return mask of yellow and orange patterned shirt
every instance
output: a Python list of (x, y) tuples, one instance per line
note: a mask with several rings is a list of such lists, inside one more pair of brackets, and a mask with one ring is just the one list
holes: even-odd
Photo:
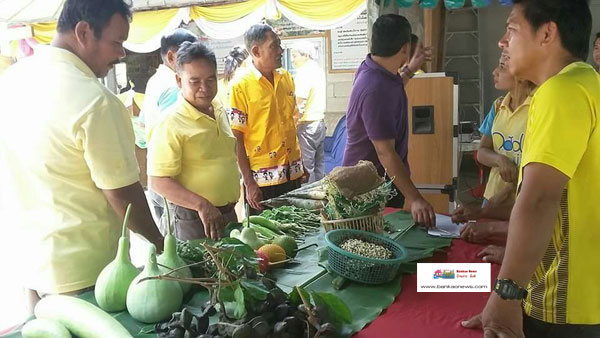
[(243, 133), (246, 152), (254, 178), (260, 187), (277, 185), (300, 178), (303, 174), (303, 169), (295, 124), (293, 117), (297, 110), (294, 83), (290, 74), (285, 69), (278, 69), (274, 71), (274, 84), (270, 83), (253, 65), (249, 65), (248, 69), (233, 86), (231, 96), (231, 110), (229, 114), (232, 129)]

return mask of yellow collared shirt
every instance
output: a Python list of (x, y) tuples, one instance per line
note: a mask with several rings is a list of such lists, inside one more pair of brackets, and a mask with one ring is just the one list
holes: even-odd
[(222, 206), (238, 201), (240, 194), (240, 176), (237, 163), (236, 150), (236, 140), (229, 125), (226, 114), (216, 98), (213, 102), (215, 119), (199, 111), (183, 98), (180, 94), (175, 108), (158, 123), (149, 133), (147, 174), (151, 176), (172, 177), (187, 189), (205, 198), (216, 206)]
[(230, 117), (232, 129), (240, 131), (244, 134), (245, 149), (256, 181), (259, 186), (270, 186), (282, 184), (288, 181), (300, 178), (304, 174), (293, 116), (297, 110), (294, 83), (290, 74), (283, 69), (274, 70), (274, 86), (251, 64), (249, 70), (242, 75), (233, 87), (231, 97), (231, 108)]
[(0, 177), (6, 181), (0, 183), (12, 217), (5, 224), (3, 231), (8, 238), (14, 238), (7, 244), (19, 246), (12, 251), (22, 253), (9, 258), (19, 261), (22, 270), (14, 274), (23, 278), (24, 286), (45, 293), (59, 293), (72, 291), (92, 286), (101, 270), (114, 259), (121, 230), (121, 222), (107, 201), (101, 189), (115, 189), (131, 185), (139, 180), (139, 169), (134, 153), (134, 136), (129, 113), (117, 97), (106, 88), (83, 61), (67, 50), (46, 46), (37, 49), (35, 55), (20, 61), (5, 72), (0, 80), (0, 164), (0, 170), (7, 170)]

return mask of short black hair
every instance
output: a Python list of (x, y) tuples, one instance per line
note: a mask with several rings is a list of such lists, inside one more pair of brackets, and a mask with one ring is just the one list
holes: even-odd
[(127, 21), (131, 20), (132, 15), (130, 7), (122, 0), (66, 0), (58, 20), (57, 27), (57, 32), (62, 33), (74, 30), (77, 24), (82, 21), (86, 22), (93, 28), (95, 39), (100, 39), (104, 29), (114, 14), (121, 14)]
[(536, 32), (541, 25), (550, 22), (555, 22), (557, 26), (562, 45), (573, 56), (581, 60), (586, 60), (589, 52), (589, 40), (591, 35), (592, 23), (592, 17), (589, 6), (589, 0), (513, 0), (513, 4), (522, 6), (525, 18)]
[(405, 17), (395, 14), (387, 14), (379, 17), (373, 25), (372, 29), (371, 50), (371, 54), (375, 56), (387, 57), (395, 55), (406, 43), (410, 43), (411, 39), (411, 25)]
[(595, 41), (600, 38), (600, 32), (599, 32), (597, 33), (596, 34)]
[(178, 28), (170, 34), (166, 35), (161, 38), (160, 54), (163, 58), (169, 51), (176, 51), (179, 49), (183, 42), (194, 42), (198, 41), (198, 37), (195, 34), (188, 30), (183, 28)]
[(177, 52), (176, 65), (177, 70), (180, 71), (182, 70), (184, 65), (193, 62), (193, 61), (203, 59), (207, 61), (216, 68), (217, 66), (216, 58), (214, 53), (208, 46), (203, 43), (199, 41), (193, 42), (185, 41), (187, 42), (183, 42)]
[(268, 24), (260, 23), (261, 24), (256, 24), (252, 26), (245, 32), (244, 37), (245, 44), (248, 51), (251, 51), (253, 46), (256, 44), (261, 44), (266, 38), (269, 32), (275, 33), (272, 27)]

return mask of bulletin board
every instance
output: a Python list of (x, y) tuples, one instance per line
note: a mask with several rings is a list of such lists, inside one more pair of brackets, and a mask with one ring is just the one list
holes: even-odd
[(329, 67), (329, 72), (354, 72), (363, 60), (368, 52), (367, 15), (365, 10), (355, 19), (343, 26), (334, 29), (329, 32), (329, 54), (330, 58)]

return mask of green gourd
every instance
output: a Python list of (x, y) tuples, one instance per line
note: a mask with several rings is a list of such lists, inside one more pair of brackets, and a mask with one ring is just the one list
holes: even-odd
[[(170, 213), (166, 199), (163, 198), (165, 203), (165, 209), (167, 220), (167, 234), (164, 239), (164, 252), (157, 258), (157, 262), (168, 268), (160, 267), (162, 274), (167, 273), (173, 269), (179, 269), (171, 274), (175, 277), (188, 278), (192, 278), (192, 274), (189, 267), (183, 267), (188, 264), (176, 254), (176, 240), (172, 233)], [(191, 289), (191, 284), (183, 282), (179, 282), (184, 295)]]
[(68, 330), (62, 324), (57, 321), (48, 319), (35, 319), (26, 323), (21, 330), (22, 338), (71, 338), (72, 336)]
[(119, 240), (117, 254), (114, 260), (103, 269), (97, 278), (94, 292), (96, 301), (100, 308), (108, 312), (114, 312), (126, 310), (126, 299), (127, 291), (132, 281), (141, 272), (129, 261), (129, 250), (130, 246), (129, 239), (127, 235), (127, 225), (130, 213), (131, 204), (129, 204), (126, 211), (122, 229), (122, 235)]
[(256, 250), (265, 244), (265, 243), (258, 238), (255, 231), (253, 229), (249, 228), (244, 228), (241, 233), (241, 235), (237, 238), (241, 241), (249, 246), (253, 249)]
[(127, 310), (133, 318), (141, 322), (148, 323), (155, 323), (163, 321), (171, 317), (172, 313), (178, 311), (182, 304), (183, 294), (181, 288), (177, 282), (167, 280), (155, 279), (141, 281), (143, 278), (161, 275), (161, 272), (156, 261), (156, 247), (150, 244), (148, 262), (143, 271), (134, 279), (129, 288), (127, 294)]
[(96, 306), (88, 302), (78, 298), (70, 296), (58, 295), (50, 295), (41, 299), (36, 305), (34, 311), (36, 318), (53, 320), (60, 323), (74, 335), (81, 338), (132, 338), (132, 336), (123, 325), (110, 315)]
[(232, 229), (234, 230), (231, 230), (229, 237), (232, 238), (239, 239), (239, 238), (241, 234), (240, 230), (236, 229)]

